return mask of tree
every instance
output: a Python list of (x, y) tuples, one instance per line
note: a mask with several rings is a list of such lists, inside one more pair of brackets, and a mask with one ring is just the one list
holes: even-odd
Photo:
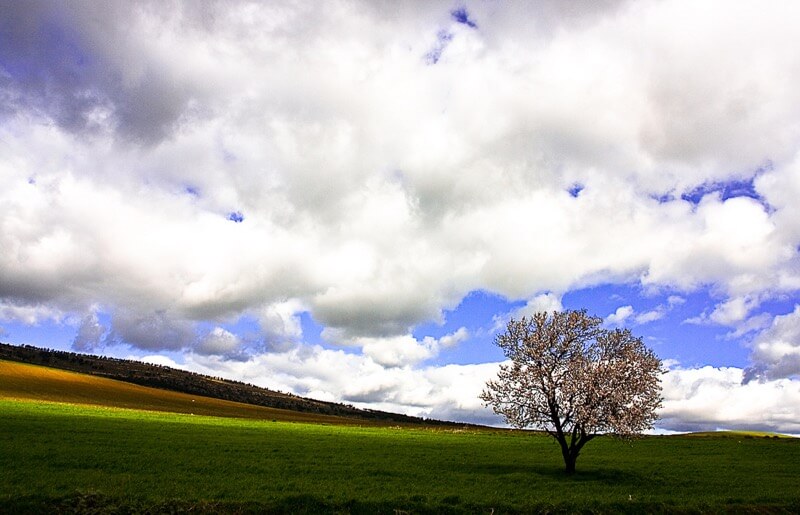
[(543, 429), (559, 442), (568, 475), (574, 473), (576, 460), (585, 444), (599, 434), (612, 433), (622, 437), (631, 437), (652, 426), (657, 417), (656, 411), (661, 405), (661, 360), (627, 329), (609, 330), (601, 327), (602, 320), (582, 310), (534, 314), (531, 318), (510, 321), (505, 332), (497, 336), (495, 342), (511, 362), (501, 365), (497, 379), (488, 381), (480, 398), (498, 414), (503, 415), (509, 424), (519, 428), (532, 427)]

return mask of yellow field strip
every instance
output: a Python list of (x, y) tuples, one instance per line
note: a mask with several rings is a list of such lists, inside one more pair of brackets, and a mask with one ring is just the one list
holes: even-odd
[(371, 423), (346, 418), (258, 406), (147, 387), (121, 381), (29, 364), (0, 360), (0, 399), (33, 400), (116, 407), (121, 408), (212, 416), (287, 421), (340, 424)]

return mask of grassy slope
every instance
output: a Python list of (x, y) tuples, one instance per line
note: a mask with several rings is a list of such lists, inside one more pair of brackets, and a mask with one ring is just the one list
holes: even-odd
[(40, 366), (0, 360), (0, 398), (60, 402), (190, 414), (257, 419), (327, 423), (354, 423), (351, 419), (257, 406), (157, 389), (109, 379)]

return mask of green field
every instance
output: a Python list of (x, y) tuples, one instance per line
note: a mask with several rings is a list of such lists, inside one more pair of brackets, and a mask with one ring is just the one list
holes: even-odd
[(648, 437), (631, 444), (604, 437), (591, 442), (580, 457), (576, 476), (566, 477), (556, 444), (545, 436), (524, 432), (360, 427), (208, 417), (32, 401), (0, 400), (0, 512), (106, 511), (128, 513), (132, 511), (346, 513), (483, 513), (574, 512), (655, 512), (692, 511), (770, 513), (797, 513), (800, 508), (800, 440), (729, 436), (683, 437)]

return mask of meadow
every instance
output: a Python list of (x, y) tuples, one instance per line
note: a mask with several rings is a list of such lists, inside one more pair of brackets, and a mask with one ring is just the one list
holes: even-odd
[(592, 440), (579, 460), (577, 474), (566, 477), (556, 444), (545, 436), (530, 432), (346, 426), (190, 415), (38, 401), (0, 400), (0, 512), (20, 513), (88, 511), (98, 513), (110, 512), (361, 513), (406, 513), (656, 512), (716, 512), (797, 513), (800, 508), (800, 440), (733, 435), (646, 437), (631, 444), (606, 437)]
[(578, 462), (578, 474), (566, 477), (557, 445), (549, 437), (532, 432), (487, 429), (380, 425), (369, 421), (281, 410), (194, 396), (39, 366), (0, 361), (0, 513), (87, 512), (95, 513), (216, 512), (249, 513), (550, 513), (583, 511), (594, 513), (641, 512), (711, 512), (800, 513), (800, 439), (766, 437), (758, 434), (716, 433), (644, 438), (631, 443), (604, 436), (589, 443)]

